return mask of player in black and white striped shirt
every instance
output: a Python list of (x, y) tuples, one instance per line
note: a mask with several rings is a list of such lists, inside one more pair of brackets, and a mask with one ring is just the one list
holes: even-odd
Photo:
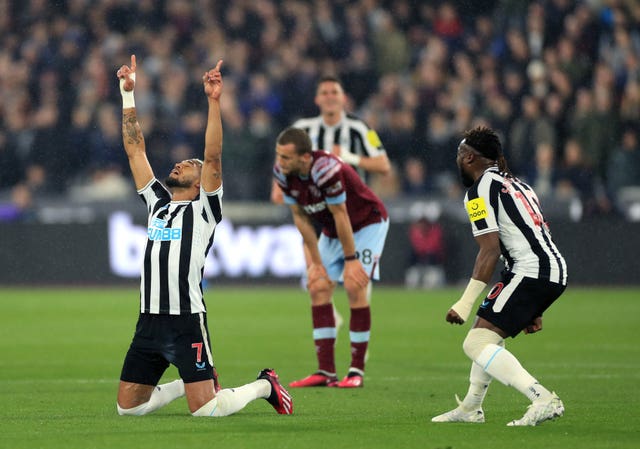
[(564, 412), (564, 405), (557, 395), (549, 391), (524, 369), (514, 355), (505, 349), (504, 339), (518, 335), (521, 331), (532, 333), (542, 330), (542, 313), (564, 292), (567, 281), (567, 269), (566, 262), (553, 241), (536, 195), (530, 187), (516, 178), (509, 172), (498, 136), (490, 128), (478, 127), (466, 132), (458, 148), (457, 163), (464, 184), (468, 189), (465, 199), (465, 205), (479, 249), (470, 281), (460, 300), (447, 312), (446, 320), (451, 323), (462, 324), (467, 320), (474, 302), (491, 278), (499, 258), (503, 257), (505, 267), (500, 280), (484, 299), (477, 312), (477, 317), (463, 344), (464, 353), (473, 360), (468, 393), (457, 408), (433, 418), (433, 422), (484, 422), (482, 404), (489, 385), (493, 378), (520, 391), (532, 402), (524, 416), (507, 424), (511, 426), (528, 426), (561, 416)]
[(293, 123), (292, 127), (304, 129), (311, 139), (313, 150), (322, 150), (333, 153), (355, 168), (361, 177), (366, 180), (367, 173), (377, 173), (386, 174), (390, 169), (390, 164), (384, 147), (375, 130), (371, 129), (364, 121), (356, 116), (345, 111), (346, 97), (340, 82), (336, 77), (326, 76), (319, 80), (316, 93), (315, 102), (320, 110), (320, 115), (309, 118), (302, 118)]
[[(293, 404), (290, 395), (280, 384), (276, 373), (270, 369), (261, 370), (255, 382), (233, 389), (219, 390), (212, 357), (202, 290), (202, 276), (206, 255), (213, 242), (215, 227), (221, 221), (222, 177), (221, 161), (222, 149), (222, 128), (219, 102), (222, 91), (221, 61), (203, 76), (203, 88), (208, 101), (208, 113), (203, 161), (191, 159), (177, 163), (165, 181), (166, 189), (156, 178), (147, 158), (144, 139), (137, 119), (134, 97), (136, 58), (131, 55), (131, 66), (123, 66), (117, 71), (123, 102), (123, 141), (136, 187), (148, 210), (148, 236), (141, 279), (140, 313), (134, 336), (123, 365), (118, 392), (117, 407), (119, 415), (142, 415), (150, 413), (184, 395), (193, 416), (226, 416), (236, 412), (255, 399), (264, 398), (281, 414), (292, 414)], [(158, 382), (169, 364), (177, 366), (181, 379), (158, 386)]]

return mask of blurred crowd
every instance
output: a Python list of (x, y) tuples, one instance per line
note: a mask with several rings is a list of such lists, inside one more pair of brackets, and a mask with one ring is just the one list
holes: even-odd
[(225, 199), (268, 201), (275, 135), (299, 117), (317, 115), (314, 99), (316, 79), (325, 74), (338, 75), (350, 99), (349, 109), (377, 130), (394, 166), (391, 174), (373, 180), (373, 188), (385, 199), (460, 196), (454, 154), (463, 130), (484, 122), (500, 132), (512, 172), (530, 182), (542, 197), (581, 199), (586, 215), (614, 214), (619, 193), (640, 185), (640, 2), (633, 0), (480, 0), (476, 1), (346, 0), (55, 0), (0, 1), (0, 191), (5, 198), (15, 195), (14, 210), (0, 207), (0, 215), (18, 214), (34, 198), (63, 194), (75, 202), (128, 198), (134, 194), (121, 138), (121, 103), (115, 71), (135, 53), (138, 61), (136, 104), (152, 165), (161, 179), (175, 162), (202, 153), (206, 108), (200, 76), (220, 58), (224, 59), (225, 93), (223, 97)]

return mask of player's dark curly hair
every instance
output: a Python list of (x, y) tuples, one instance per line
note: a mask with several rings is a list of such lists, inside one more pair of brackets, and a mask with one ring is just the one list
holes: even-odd
[(465, 144), (470, 146), (486, 158), (496, 162), (500, 171), (505, 173), (510, 176), (513, 176), (509, 169), (504, 155), (499, 137), (492, 129), (484, 126), (478, 126), (478, 127), (468, 130), (464, 133)]
[(312, 152), (312, 144), (309, 135), (302, 129), (292, 127), (288, 127), (280, 133), (277, 139), (277, 145), (287, 145), (293, 143), (296, 150), (296, 154), (301, 155)]

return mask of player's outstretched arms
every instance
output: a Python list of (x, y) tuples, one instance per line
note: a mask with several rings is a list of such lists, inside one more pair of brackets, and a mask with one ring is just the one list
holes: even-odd
[(220, 71), (223, 60), (218, 60), (216, 67), (206, 72), (203, 76), (203, 81), (204, 91), (208, 100), (208, 111), (207, 126), (205, 134), (205, 141), (204, 158), (201, 179), (203, 189), (207, 192), (213, 192), (219, 188), (222, 184), (222, 165), (221, 161), (223, 133), (219, 100), (222, 94), (223, 84), (222, 76)]
[(137, 119), (134, 97), (134, 92), (137, 66), (135, 55), (131, 55), (131, 66), (124, 65), (119, 68), (117, 72), (123, 104), (122, 129), (123, 142), (125, 151), (127, 155), (136, 187), (138, 190), (146, 186), (154, 176), (146, 155), (145, 143), (141, 129)]

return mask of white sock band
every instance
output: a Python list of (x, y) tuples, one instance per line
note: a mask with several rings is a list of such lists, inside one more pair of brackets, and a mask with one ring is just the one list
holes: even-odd
[(473, 328), (468, 333), (463, 343), (463, 349), (465, 353), (474, 362), (485, 347), (490, 344), (499, 345), (503, 344), (503, 340), (502, 337), (493, 331), (483, 328)]
[(179, 379), (172, 382), (156, 386), (154, 389), (148, 402), (139, 405), (129, 409), (124, 409), (117, 403), (117, 410), (119, 415), (130, 415), (139, 416), (148, 414), (164, 406), (178, 398), (184, 396), (184, 385), (183, 380)]
[(261, 379), (237, 388), (224, 389), (218, 392), (215, 398), (204, 405), (196, 411), (191, 414), (195, 416), (221, 417), (231, 415), (244, 408), (250, 402), (259, 398), (265, 398), (269, 396), (271, 392), (271, 385), (267, 380)]

